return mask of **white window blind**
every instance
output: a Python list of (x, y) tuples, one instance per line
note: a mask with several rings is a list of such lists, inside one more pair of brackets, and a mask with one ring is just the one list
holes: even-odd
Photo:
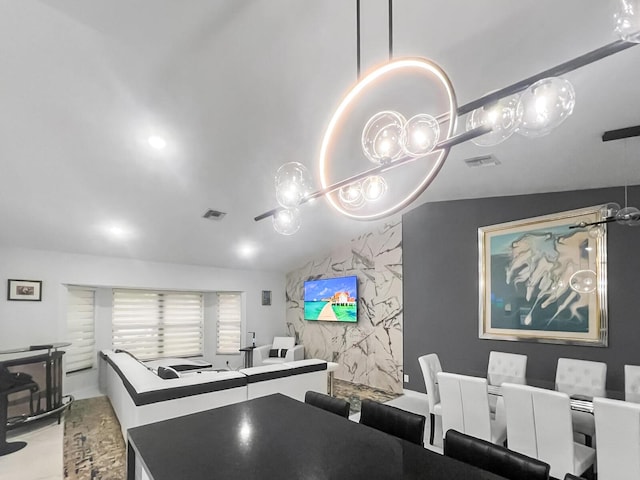
[(65, 349), (65, 364), (67, 373), (92, 368), (94, 364), (95, 350), (95, 330), (94, 326), (95, 310), (95, 292), (90, 289), (74, 287), (68, 287), (68, 293), (67, 316), (67, 338), (71, 345)]
[(240, 293), (217, 293), (217, 354), (239, 354), (241, 335), (242, 304)]
[(147, 359), (174, 356), (182, 357), (203, 355), (203, 294), (196, 292), (175, 292), (136, 290), (113, 290), (112, 344), (114, 349), (126, 350), (140, 359)]

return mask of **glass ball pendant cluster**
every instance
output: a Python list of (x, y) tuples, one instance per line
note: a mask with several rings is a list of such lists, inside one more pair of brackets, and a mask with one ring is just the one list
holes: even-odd
[[(364, 126), (361, 138), (362, 151), (367, 159), (377, 165), (385, 165), (406, 156), (416, 158), (424, 156), (431, 152), (438, 143), (440, 132), (438, 121), (429, 114), (418, 114), (408, 120), (400, 113), (393, 111), (382, 111), (372, 116)], [(388, 189), (387, 181), (381, 175), (371, 175), (360, 181), (354, 182), (342, 187), (338, 192), (338, 198), (341, 204), (345, 209), (353, 211), (362, 208), (367, 202), (374, 202), (382, 198)]]
[(472, 140), (477, 146), (494, 146), (509, 138), (514, 132), (529, 138), (541, 137), (548, 134), (557, 127), (572, 114), (575, 103), (575, 92), (570, 82), (558, 77), (550, 77), (538, 81), (521, 93), (503, 98), (492, 104), (473, 111), (467, 120), (466, 129), (469, 131), (481, 126), (490, 126), (492, 131), (484, 135), (477, 137)]
[[(502, 98), (492, 104), (473, 111), (468, 117), (466, 124), (467, 132), (480, 127), (490, 127), (492, 131), (471, 140), (479, 146), (494, 146), (504, 141), (516, 132), (526, 137), (533, 138), (545, 136), (572, 114), (575, 103), (575, 93), (571, 84), (565, 79), (553, 77), (540, 80), (521, 93)], [(375, 114), (366, 122), (361, 135), (362, 152), (369, 161), (379, 166), (390, 164), (402, 158), (421, 158), (431, 153), (438, 144), (441, 134), (439, 120), (428, 114), (417, 114), (408, 120), (399, 112), (387, 110)], [(281, 208), (274, 213), (272, 219), (275, 230), (282, 235), (292, 235), (299, 230), (301, 223), (299, 207), (314, 190), (309, 172), (305, 166), (297, 162), (290, 162), (280, 167), (275, 177), (276, 197)], [(361, 209), (368, 203), (379, 201), (389, 189), (386, 180), (380, 175), (371, 175), (363, 179), (341, 186), (337, 192), (338, 201), (345, 210), (354, 211)]]
[[(528, 138), (543, 137), (560, 125), (572, 114), (575, 104), (575, 92), (570, 82), (560, 77), (542, 78), (534, 76), (457, 109), (452, 86), (446, 74), (436, 65), (425, 59), (405, 59), (384, 65), (363, 78), (347, 95), (332, 117), (323, 141), (320, 157), (321, 190), (314, 191), (308, 169), (299, 162), (291, 162), (280, 167), (275, 177), (276, 197), (280, 206), (255, 218), (258, 221), (271, 216), (275, 230), (284, 235), (293, 235), (301, 226), (299, 206), (311, 199), (327, 195), (328, 202), (341, 213), (352, 218), (368, 220), (380, 218), (398, 211), (417, 198), (439, 172), (451, 146), (470, 140), (479, 146), (490, 147), (500, 144), (515, 133)], [(379, 167), (332, 184), (325, 177), (326, 152), (339, 122), (350, 103), (377, 79), (392, 72), (403, 70), (428, 72), (440, 81), (449, 99), (449, 111), (435, 117), (422, 113), (407, 119), (398, 111), (386, 110), (375, 114), (366, 123), (362, 131), (361, 145), (364, 156)], [(428, 156), (432, 152), (441, 153), (424, 180), (402, 200), (393, 206), (374, 213), (355, 212), (370, 203), (380, 200), (388, 190), (387, 180), (378, 173), (400, 166), (410, 160)], [(619, 7), (615, 17), (615, 31), (624, 43), (640, 43), (640, 0), (618, 0)], [(575, 226), (579, 228), (589, 227), (589, 235), (596, 238), (605, 230), (601, 223), (614, 222), (631, 226), (640, 226), (640, 210), (634, 207), (613, 206), (603, 222)], [(629, 47), (615, 42), (546, 71), (551, 75), (564, 74)], [(575, 275), (575, 290), (588, 291), (593, 280), (589, 275)], [(453, 138), (457, 116), (467, 114), (466, 133)], [(527, 88), (523, 84), (530, 81)]]
[(291, 235), (295, 233), (299, 230), (301, 224), (300, 213), (298, 207), (303, 200), (313, 191), (313, 186), (310, 175), (306, 167), (300, 163), (296, 162), (290, 162), (281, 166), (278, 170), (275, 177), (276, 199), (282, 208), (275, 213), (272, 218), (274, 229), (279, 233), (283, 235)]

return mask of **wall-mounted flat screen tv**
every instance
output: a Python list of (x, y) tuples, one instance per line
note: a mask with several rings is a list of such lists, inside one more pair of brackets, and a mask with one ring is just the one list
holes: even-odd
[(304, 316), (305, 320), (317, 321), (350, 322), (354, 323), (357, 322), (357, 306), (358, 302), (357, 291), (357, 276), (344, 277), (325, 279), (312, 280), (304, 282)]

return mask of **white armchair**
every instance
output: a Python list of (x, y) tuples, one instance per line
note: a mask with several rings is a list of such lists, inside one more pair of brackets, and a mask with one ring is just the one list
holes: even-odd
[[(257, 366), (284, 363), (304, 359), (304, 345), (295, 345), (295, 337), (274, 337), (272, 345), (266, 345), (255, 348), (253, 352), (253, 365)], [(277, 353), (273, 352), (276, 356), (271, 356), (270, 351), (277, 351)]]

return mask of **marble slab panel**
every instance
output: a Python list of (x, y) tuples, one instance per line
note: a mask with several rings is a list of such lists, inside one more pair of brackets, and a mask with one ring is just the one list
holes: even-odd
[[(371, 232), (362, 235), (324, 256), (310, 261), (302, 267), (287, 274), (287, 326), (290, 334), (296, 336), (299, 342), (305, 345), (305, 355), (339, 363), (335, 378), (395, 393), (402, 393), (403, 350), (402, 259), (402, 232), (401, 219), (384, 224)], [(358, 324), (350, 324), (318, 321), (310, 322), (304, 320), (303, 288), (306, 280), (344, 276), (354, 275), (358, 277)]]

